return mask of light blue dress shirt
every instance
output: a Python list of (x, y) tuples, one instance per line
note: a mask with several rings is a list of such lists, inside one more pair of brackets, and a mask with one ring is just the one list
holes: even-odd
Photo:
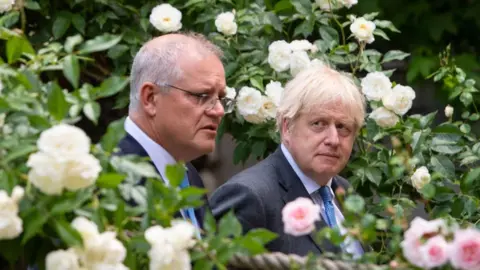
[[(325, 209), (323, 201), (320, 195), (317, 191), (321, 186), (316, 182), (312, 179), (304, 174), (299, 167), (286, 147), (281, 143), (281, 149), (288, 162), (291, 166), (299, 178), (310, 196), (315, 203), (320, 206), (321, 211), (320, 212), (323, 219), (326, 220)], [(354, 241), (347, 237), (341, 248), (346, 252), (352, 254), (354, 258), (357, 258), (363, 254), (363, 250), (361, 246), (358, 241)], [(339, 208), (334, 204), (335, 215), (338, 225), (339, 229), (342, 234), (346, 234), (346, 229), (340, 224), (344, 221), (344, 217)], [(332, 179), (330, 179), (327, 184), (327, 185), (334, 198), (336, 196), (331, 188)]]

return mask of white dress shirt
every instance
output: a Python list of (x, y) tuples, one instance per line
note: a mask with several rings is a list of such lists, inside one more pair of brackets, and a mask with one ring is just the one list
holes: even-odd
[[(325, 220), (327, 220), (323, 201), (319, 192), (316, 192), (321, 186), (316, 182), (307, 176), (302, 172), (286, 147), (281, 143), (281, 149), (284, 155), (291, 166), (297, 175), (300, 179), (308, 193), (312, 199), (316, 204), (320, 206), (322, 218)], [(351, 239), (347, 237), (341, 248), (346, 252), (352, 254), (354, 258), (363, 255), (363, 250), (361, 246), (358, 242)], [(337, 205), (333, 204), (335, 213), (335, 217), (340, 231), (342, 235), (346, 233), (346, 229), (340, 224), (344, 221), (344, 217)], [(327, 184), (328, 187), (334, 198), (335, 198), (335, 194), (331, 188), (332, 179), (330, 179)]]
[(175, 159), (160, 145), (153, 140), (145, 133), (128, 117), (127, 117), (124, 123), (124, 127), (127, 133), (131, 135), (145, 150), (160, 174), (164, 182), (168, 185), (168, 180), (166, 176), (165, 170), (167, 165), (175, 165), (176, 163)]

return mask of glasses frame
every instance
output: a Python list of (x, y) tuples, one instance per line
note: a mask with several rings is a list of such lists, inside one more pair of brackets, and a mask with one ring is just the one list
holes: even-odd
[(201, 105), (201, 106), (205, 106), (205, 111), (209, 111), (213, 109), (217, 103), (218, 100), (223, 108), (225, 113), (230, 113), (234, 110), (235, 101), (236, 100), (225, 97), (220, 98), (212, 96), (208, 94), (202, 93), (196, 93), (190, 90), (187, 90), (170, 84), (164, 83), (153, 83), (156, 85), (160, 87), (167, 87), (182, 91), (193, 97), (197, 98)]

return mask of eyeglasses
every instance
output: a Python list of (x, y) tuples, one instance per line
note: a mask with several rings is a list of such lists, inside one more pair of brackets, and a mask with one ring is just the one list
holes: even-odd
[(225, 113), (230, 113), (234, 110), (235, 101), (232, 99), (225, 97), (220, 98), (203, 93), (197, 93), (177, 87), (169, 84), (161, 83), (154, 83), (158, 86), (168, 87), (176, 89), (186, 93), (191, 96), (195, 97), (198, 101), (200, 106), (204, 106), (205, 110), (208, 111), (214, 108), (217, 103), (217, 101), (219, 101), (223, 108)]

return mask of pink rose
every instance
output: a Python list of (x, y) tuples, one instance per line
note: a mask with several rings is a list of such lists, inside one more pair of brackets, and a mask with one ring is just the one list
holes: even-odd
[(444, 221), (440, 219), (429, 221), (422, 219), (424, 218), (416, 217), (411, 222), (410, 227), (404, 234), (404, 239), (401, 243), (401, 245), (404, 257), (413, 265), (423, 268), (428, 266), (431, 261), (427, 260), (425, 255), (424, 257), (420, 250), (424, 245), (423, 243), (429, 239), (434, 237), (443, 231), (446, 231), (446, 225)]
[(286, 204), (282, 211), (282, 219), (284, 223), (284, 232), (292, 235), (297, 236), (306, 235), (312, 232), (315, 228), (315, 221), (320, 220), (320, 207), (312, 202), (312, 200), (305, 198), (300, 197), (293, 201)]
[(457, 230), (454, 235), (454, 239), (450, 247), (449, 251), (451, 264), (455, 267), (459, 269), (480, 270), (480, 231), (473, 229)]
[(429, 269), (436, 267), (438, 267), (444, 264), (448, 261), (448, 248), (449, 246), (445, 239), (441, 235), (437, 235), (427, 240), (427, 242), (421, 246), (419, 252), (423, 256), (424, 268)]
[(426, 265), (423, 259), (422, 255), (419, 251), (422, 245), (420, 238), (405, 238), (400, 244), (402, 248), (403, 254), (406, 260), (413, 265), (422, 268)]

